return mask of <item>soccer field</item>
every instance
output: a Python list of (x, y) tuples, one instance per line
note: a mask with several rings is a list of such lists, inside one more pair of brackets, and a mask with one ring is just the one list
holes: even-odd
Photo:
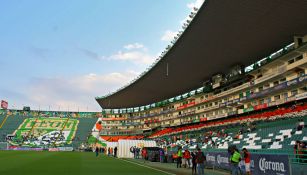
[(131, 163), (124, 160), (103, 156), (95, 157), (95, 153), (71, 152), (39, 152), (17, 151), (0, 151), (0, 174), (3, 175), (71, 175), (99, 175), (134, 175), (138, 174), (143, 175), (163, 175), (168, 174), (161, 171), (152, 169)]

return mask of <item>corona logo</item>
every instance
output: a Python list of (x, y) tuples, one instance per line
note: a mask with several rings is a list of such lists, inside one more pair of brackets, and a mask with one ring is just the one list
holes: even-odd
[(259, 161), (259, 168), (264, 174), (267, 170), (271, 170), (281, 172), (285, 172), (284, 163), (280, 162), (265, 161), (267, 160), (265, 158), (261, 158)]
[(206, 160), (208, 161), (215, 162), (215, 156), (210, 156), (208, 153), (206, 156)]
[(220, 155), (218, 155), (217, 158), (218, 165), (219, 164), (223, 163), (228, 164), (229, 162), (227, 157), (224, 157)]

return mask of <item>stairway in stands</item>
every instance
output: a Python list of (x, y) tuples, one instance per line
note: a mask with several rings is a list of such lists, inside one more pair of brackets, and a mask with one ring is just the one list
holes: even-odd
[[(5, 122), (0, 130), (0, 142), (4, 142), (7, 134), (13, 134), (13, 133), (19, 126), (27, 117), (22, 116), (18, 115), (11, 115), (9, 116), (8, 116)], [(3, 122), (6, 117), (7, 116), (1, 115), (0, 116), (0, 125)]]
[(80, 144), (84, 142), (86, 142), (87, 138), (91, 132), (92, 129), (97, 121), (97, 118), (80, 118), (78, 119), (79, 121), (78, 127), (73, 144), (73, 147), (79, 147)]

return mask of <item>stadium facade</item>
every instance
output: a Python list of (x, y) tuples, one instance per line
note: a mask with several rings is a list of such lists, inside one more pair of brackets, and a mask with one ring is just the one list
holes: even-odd
[(307, 6), (306, 1), (300, 0), (288, 1), (276, 1), (264, 2), (260, 0), (252, 1), (248, 1), (239, 0), (227, 2), (207, 0), (197, 12), (192, 11), (190, 15), (191, 19), (187, 20), (183, 26), (184, 31), (179, 31), (178, 34), (152, 66), (132, 83), (127, 86), (120, 89), (116, 92), (105, 96), (95, 98), (103, 109), (114, 109), (139, 107), (162, 101), (191, 91), (201, 87), (216, 74), (229, 74), (235, 66), (249, 66), (292, 43), (295, 37), (301, 38), (305, 35), (307, 30), (306, 17)]
[[(155, 140), (158, 146), (166, 150), (168, 155), (176, 152), (179, 147), (191, 150), (198, 148), (204, 149), (207, 160), (205, 166), (227, 170), (231, 170), (229, 159), (229, 151), (234, 145), (238, 149), (246, 148), (252, 152), (251, 169), (254, 174), (301, 174), (305, 172), (307, 131), (306, 127), (307, 117), (307, 26), (305, 18), (307, 10), (307, 3), (303, 1), (272, 1), (264, 3), (260, 1), (233, 1), (225, 2), (207, 0), (197, 13), (191, 13), (192, 19), (184, 24), (183, 28), (157, 60), (151, 67), (128, 85), (110, 94), (95, 98), (102, 108), (102, 117), (97, 120), (102, 126), (102, 130), (94, 130), (93, 135), (99, 135), (101, 140), (109, 142), (131, 139), (148, 139)], [(283, 168), (266, 169), (264, 165), (267, 160)], [(246, 167), (241, 162), (239, 166), (244, 173)], [(172, 158), (168, 156), (167, 161), (172, 162)]]
[[(253, 165), (253, 172), (261, 173), (272, 170), (266, 168), (266, 159), (277, 166), (288, 166), (273, 172), (277, 173), (290, 174), (290, 168), (294, 175), (305, 171), (300, 163), (306, 163), (306, 148), (299, 154), (293, 154), (293, 147), (297, 141), (306, 142), (307, 102), (307, 2), (302, 0), (264, 2), (259, 0), (249, 1), (240, 0), (230, 1), (221, 1), (207, 0), (197, 12), (193, 11), (190, 15), (191, 19), (184, 24), (183, 28), (150, 69), (142, 74), (130, 84), (111, 94), (95, 98), (102, 108), (102, 113), (79, 112), (34, 111), (0, 109), (0, 149), (67, 151), (89, 148), (102, 147), (114, 148), (119, 146), (119, 156), (126, 157), (132, 157), (131, 146), (146, 147), (158, 146), (165, 149), (171, 153), (176, 146), (182, 146), (191, 149), (199, 148), (206, 149), (207, 165), (216, 167), (215, 159), (221, 158), (220, 169), (230, 169), (227, 150), (231, 145), (235, 145), (239, 148), (245, 148), (259, 152), (277, 150), (280, 154), (276, 155), (262, 154), (255, 154), (252, 161), (259, 162)], [(209, 152), (211, 148), (219, 150)], [(290, 161), (292, 168), (288, 167)], [(286, 173), (282, 172), (285, 168)]]
[(103, 117), (100, 119), (104, 128), (102, 135), (142, 135), (148, 131), (154, 131), (163, 128), (192, 124), (196, 124), (248, 114), (254, 111), (264, 110), (292, 102), (306, 100), (306, 81), (307, 55), (306, 37), (307, 25), (304, 18), (307, 14), (306, 2), (302, 1), (289, 2), (279, 1), (272, 1), (264, 4), (258, 1), (240, 1), (228, 2), (206, 1), (196, 14), (190, 13), (194, 17), (185, 28), (185, 31), (180, 33), (152, 67), (129, 85), (120, 89), (116, 92), (96, 99), (102, 108)]
[[(230, 117), (241, 115), (247, 115), (254, 111), (264, 111), (268, 109), (292, 102), (306, 101), (307, 95), (307, 78), (306, 74), (307, 68), (307, 44), (299, 44), (297, 38), (296, 41), (275, 53), (248, 67), (244, 68), (238, 66), (226, 75), (220, 74), (212, 78), (211, 82), (200, 88), (172, 98), (145, 106), (132, 108), (114, 109), (103, 109), (103, 116), (101, 119), (104, 129), (101, 135), (141, 135), (148, 130), (153, 130), (156, 128), (162, 128), (173, 127), (190, 124), (195, 124), (212, 121), (219, 119), (226, 119)], [(307, 42), (307, 37), (301, 38), (303, 42)]]

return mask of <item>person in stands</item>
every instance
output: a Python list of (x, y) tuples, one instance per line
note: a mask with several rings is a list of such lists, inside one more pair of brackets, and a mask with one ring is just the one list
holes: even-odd
[(236, 150), (238, 149), (234, 147), (230, 149), (230, 155), (231, 153), (230, 159), (231, 167), (232, 175), (238, 175), (240, 174), (239, 163), (241, 160), (241, 156), (238, 150)]
[(196, 158), (197, 168), (198, 175), (204, 175), (204, 163), (206, 159), (206, 158), (204, 154), (199, 147), (198, 150), (196, 154)]
[(302, 131), (304, 127), (305, 124), (304, 123), (303, 119), (300, 119), (298, 120), (297, 131)]
[(177, 153), (177, 168), (181, 167), (179, 168), (181, 168), (182, 162), (182, 155), (183, 157), (182, 149), (183, 148), (179, 147)]
[(298, 162), (299, 158), (299, 154), (300, 146), (301, 142), (298, 140), (295, 141), (294, 149), (294, 153), (296, 157), (296, 161)]
[(250, 157), (251, 158), (250, 154), (246, 148), (244, 148), (242, 149), (243, 153), (243, 156), (245, 164), (245, 170), (247, 175), (251, 175), (250, 164), (250, 159), (251, 161)]
[(196, 154), (197, 154), (195, 151), (191, 153), (192, 159), (192, 175), (196, 175), (197, 174), (196, 171), (197, 164), (196, 161)]
[(307, 142), (302, 142), (300, 148), (301, 146), (301, 154), (302, 154), (300, 158), (301, 158), (300, 161), (302, 163), (307, 163)]
[(190, 168), (190, 161), (191, 155), (189, 150), (187, 149), (186, 148), (183, 154), (184, 164), (183, 162), (184, 167), (189, 168)]

